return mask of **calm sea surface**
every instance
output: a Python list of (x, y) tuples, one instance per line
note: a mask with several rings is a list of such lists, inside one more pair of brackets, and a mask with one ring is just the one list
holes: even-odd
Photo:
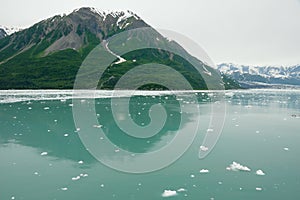
[[(148, 138), (134, 138), (123, 133), (116, 123), (112, 114), (110, 92), (100, 92), (96, 95), (95, 104), (96, 116), (99, 124), (91, 128), (102, 130), (110, 141), (119, 149), (125, 149), (136, 154), (161, 150), (175, 136), (180, 124), (187, 128), (198, 116), (200, 119), (199, 130), (192, 144), (184, 154), (174, 163), (160, 170), (148, 173), (134, 174), (121, 172), (106, 166), (93, 157), (81, 140), (79, 134), (80, 128), (76, 127), (73, 117), (72, 91), (0, 91), (0, 200), (14, 199), (35, 200), (79, 200), (83, 199), (92, 200), (109, 200), (113, 199), (128, 200), (154, 200), (158, 199), (223, 200), (283, 200), (300, 199), (300, 90), (248, 90), (246, 91), (226, 91), (226, 113), (223, 131), (213, 151), (203, 159), (198, 158), (199, 150), (209, 126), (212, 111), (211, 106), (217, 102), (211, 101), (212, 93), (199, 91), (196, 94), (198, 102), (188, 100), (191, 94), (185, 94), (183, 99), (179, 99), (173, 94), (160, 92), (142, 93), (129, 97), (125, 95), (118, 98), (125, 103), (129, 100), (128, 106), (131, 119), (139, 126), (146, 126), (150, 123), (149, 110), (151, 106), (158, 103), (164, 107), (168, 117), (163, 127), (158, 134)], [(180, 107), (180, 101), (187, 107), (196, 104), (200, 111), (200, 117), (192, 108), (183, 114)], [(89, 102), (89, 97), (83, 95), (78, 98), (82, 104)], [(121, 153), (117, 150), (106, 154), (111, 158)], [(158, 114), (155, 118), (161, 118)]]

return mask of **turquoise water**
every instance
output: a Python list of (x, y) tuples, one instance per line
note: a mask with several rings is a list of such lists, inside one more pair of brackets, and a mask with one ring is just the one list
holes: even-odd
[[(210, 92), (197, 92), (198, 104), (200, 111), (200, 125), (198, 133), (190, 148), (174, 163), (160, 170), (148, 173), (137, 174), (125, 173), (110, 168), (95, 159), (81, 141), (79, 135), (80, 131), (73, 121), (71, 91), (49, 91), (45, 92), (23, 91), (0, 91), (0, 170), (1, 174), (0, 185), (0, 199), (24, 199), (28, 200), (41, 199), (108, 199), (143, 199), (147, 200), (160, 199), (213, 199), (218, 200), (241, 199), (245, 200), (262, 199), (300, 199), (300, 161), (298, 153), (300, 149), (300, 91), (294, 90), (248, 90), (246, 91), (226, 91), (226, 113), (225, 124), (220, 139), (211, 153), (203, 159), (198, 159), (199, 149), (208, 128), (211, 115), (211, 109)], [(131, 97), (129, 106), (131, 118), (140, 126), (145, 126), (150, 123), (148, 112), (152, 105), (159, 103), (165, 107), (168, 118), (162, 130), (156, 135), (148, 139), (133, 138), (123, 133), (114, 121), (110, 110), (111, 101), (110, 94), (103, 92), (97, 96), (95, 105), (98, 121), (101, 127), (93, 127), (102, 129), (108, 139), (120, 149), (124, 149), (136, 153), (141, 153), (160, 150), (175, 136), (181, 122), (186, 128), (198, 117), (195, 110), (190, 110), (186, 113), (182, 113), (179, 104), (179, 100), (174, 95), (161, 93), (142, 94)], [(248, 167), (251, 171), (235, 171), (226, 169), (233, 161)], [(177, 191), (175, 196), (165, 197), (161, 196), (165, 190)], [(113, 157), (118, 151), (107, 153), (107, 157)], [(256, 174), (256, 170), (262, 170), (265, 175), (260, 176)], [(82, 103), (89, 101), (87, 97), (81, 96)], [(209, 173), (199, 173), (203, 169), (207, 169)], [(129, 98), (124, 96), (119, 98), (124, 101)], [(185, 115), (184, 121), (180, 116)], [(196, 104), (188, 101), (187, 104)], [(190, 98), (188, 93), (185, 98)]]

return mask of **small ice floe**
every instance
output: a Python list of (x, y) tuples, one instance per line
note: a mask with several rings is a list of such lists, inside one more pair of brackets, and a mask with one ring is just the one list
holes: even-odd
[(234, 163), (230, 164), (230, 166), (226, 168), (227, 170), (232, 171), (244, 171), (249, 172), (252, 170), (246, 166), (244, 166), (236, 162), (232, 162)]
[(10, 198), (13, 200), (15, 200), (15, 197), (13, 196)]
[(61, 188), (62, 191), (67, 191), (69, 189), (66, 187)]
[(213, 132), (215, 130), (211, 128), (210, 128), (206, 130), (208, 131), (206, 132)]
[(283, 148), (285, 151), (289, 151), (289, 149), (290, 148), (287, 147)]
[(180, 188), (176, 191), (179, 192), (185, 192), (188, 191), (184, 188)]
[(39, 173), (38, 172), (34, 172), (34, 175), (39, 175)]
[(205, 152), (209, 150), (209, 148), (205, 146), (200, 146), (200, 150)]
[(68, 137), (70, 135), (68, 134), (64, 134), (64, 137)]
[(100, 187), (103, 188), (104, 188), (104, 184), (101, 184)]
[(81, 177), (88, 177), (88, 174), (80, 174)]
[(49, 110), (51, 108), (48, 107), (44, 107), (44, 110)]
[(39, 155), (44, 156), (48, 155), (48, 152), (43, 152)]
[(79, 163), (77, 164), (81, 164), (85, 163), (81, 160), (77, 162)]
[(195, 175), (193, 174), (190, 175), (191, 178), (195, 178)]
[(262, 191), (262, 188), (260, 187), (256, 187), (256, 191)]
[(31, 108), (33, 107), (28, 107), (29, 110), (33, 109)]
[(261, 132), (257, 130), (256, 132), (257, 134)]
[(93, 125), (94, 128), (102, 128), (103, 125)]
[(207, 169), (202, 169), (198, 172), (203, 173), (209, 173), (209, 170)]
[(75, 176), (77, 177), (72, 177), (72, 180), (75, 181), (79, 180), (81, 177), (79, 176)]
[(73, 107), (73, 104), (71, 103), (67, 106)]
[(261, 170), (257, 170), (256, 173), (256, 175), (263, 176), (266, 174)]
[(162, 197), (170, 197), (178, 195), (177, 194), (177, 192), (172, 190), (164, 190), (163, 194), (162, 192)]

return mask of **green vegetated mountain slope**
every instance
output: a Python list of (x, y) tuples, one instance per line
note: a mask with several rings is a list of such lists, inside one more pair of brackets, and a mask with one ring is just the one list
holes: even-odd
[[(195, 58), (191, 56), (179, 45), (175, 42), (170, 42), (147, 24), (139, 17), (135, 14), (129, 11), (123, 12), (107, 12), (99, 11), (93, 8), (82, 8), (72, 12), (71, 14), (62, 16), (58, 15), (40, 22), (29, 28), (0, 39), (0, 89), (69, 89), (73, 88), (74, 81), (79, 68), (84, 60), (90, 52), (102, 42), (114, 35), (125, 31), (143, 27), (149, 28), (152, 30), (134, 37), (145, 42), (155, 43), (154, 46), (169, 45), (186, 55), (189, 59), (187, 60), (176, 54), (156, 48), (143, 49), (130, 52), (121, 56), (127, 61), (118, 63), (118, 58), (112, 63), (104, 73), (98, 84), (98, 89), (113, 89), (121, 76), (131, 69), (142, 64), (153, 63), (163, 64), (171, 67), (183, 75), (190, 83), (194, 89), (207, 89), (207, 85), (202, 77), (193, 66), (195, 63), (207, 71), (213, 76), (218, 73)], [(223, 80), (226, 88), (237, 88), (240, 86), (236, 82), (226, 76)], [(143, 86), (143, 89), (163, 89), (163, 87), (154, 84)], [(128, 42), (134, 35), (128, 35)], [(223, 84), (216, 80), (216, 84)], [(94, 73), (92, 69), (90, 73)]]

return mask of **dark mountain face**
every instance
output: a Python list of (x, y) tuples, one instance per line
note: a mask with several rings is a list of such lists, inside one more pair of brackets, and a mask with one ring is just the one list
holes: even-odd
[[(99, 44), (112, 36), (127, 30), (145, 27), (149, 29), (134, 36), (137, 41), (157, 45), (166, 45), (178, 50), (182, 54), (189, 58), (187, 61), (180, 57), (169, 52), (158, 49), (146, 49), (129, 53), (125, 56), (124, 62), (115, 63), (111, 65), (108, 71), (103, 74), (103, 80), (99, 80), (99, 89), (112, 89), (121, 76), (129, 70), (136, 66), (147, 63), (156, 62), (170, 66), (178, 71), (186, 77), (191, 83), (194, 89), (207, 89), (205, 82), (190, 62), (196, 64), (208, 74), (218, 76), (217, 72), (189, 54), (179, 45), (175, 42), (170, 42), (147, 24), (139, 17), (130, 11), (110, 12), (99, 11), (93, 8), (81, 8), (68, 15), (58, 15), (40, 22), (29, 28), (0, 39), (0, 89), (41, 89), (46, 88), (57, 89), (64, 88), (69, 89), (73, 88), (74, 81), (78, 70), (86, 56)], [(230, 79), (226, 79), (226, 87), (238, 87), (238, 84), (233, 84)], [(134, 35), (127, 35), (124, 41), (129, 41)], [(213, 80), (217, 86), (223, 83)], [(148, 89), (153, 89), (151, 85)], [(139, 60), (134, 63), (133, 60)]]

